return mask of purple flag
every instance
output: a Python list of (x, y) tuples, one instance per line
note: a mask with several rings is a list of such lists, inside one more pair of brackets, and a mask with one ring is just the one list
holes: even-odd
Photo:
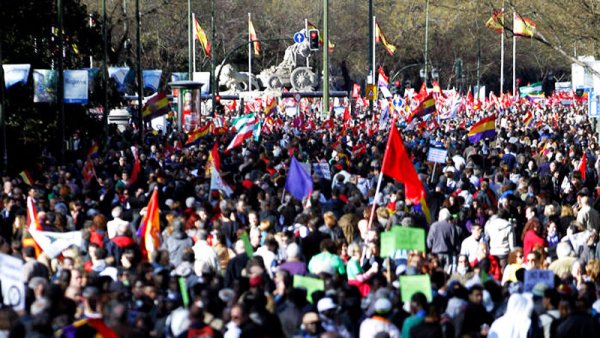
[(285, 189), (291, 193), (296, 199), (301, 200), (312, 192), (313, 188), (313, 184), (311, 176), (303, 169), (294, 156), (293, 155), (288, 173), (286, 182)]

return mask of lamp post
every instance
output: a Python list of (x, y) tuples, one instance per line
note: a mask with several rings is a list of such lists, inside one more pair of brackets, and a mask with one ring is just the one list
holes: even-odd
[(108, 39), (107, 26), (107, 21), (106, 0), (102, 0), (102, 7), (103, 23), (102, 32), (103, 44), (102, 73), (103, 95), (103, 122), (106, 140), (108, 141), (109, 134), (108, 122), (107, 120), (109, 112), (108, 105), (108, 79), (107, 72), (108, 74), (107, 63), (108, 44), (107, 39)]
[(136, 17), (136, 44), (137, 70), (136, 68), (138, 87), (138, 119), (137, 119), (140, 135), (140, 141), (143, 141), (143, 131), (144, 133), (142, 114), (143, 88), (144, 88), (143, 81), (141, 62), (141, 20), (139, 4), (140, 0), (136, 0)]
[(426, 13), (425, 30), (425, 34), (424, 55), (424, 75), (423, 77), (426, 88), (427, 86), (427, 82), (428, 60), (428, 41), (429, 19), (429, 0), (426, 0)]

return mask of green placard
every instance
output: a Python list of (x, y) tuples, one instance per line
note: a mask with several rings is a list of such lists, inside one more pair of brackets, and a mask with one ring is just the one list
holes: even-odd
[(252, 257), (254, 255), (254, 251), (249, 239), (248, 234), (245, 233), (240, 236), (240, 239), (243, 241), (245, 250), (248, 257)]
[(389, 232), (385, 232), (381, 233), (380, 240), (380, 256), (382, 257), (386, 257), (391, 256), (396, 249), (395, 233), (388, 231)]
[(425, 252), (425, 230), (421, 228), (410, 227), (394, 226), (392, 228), (392, 232), (395, 233), (396, 243), (396, 248), (399, 249), (416, 250), (421, 252)]
[(391, 231), (381, 233), (380, 240), (380, 256), (384, 257), (391, 256), (395, 250), (403, 249), (410, 250), (416, 250), (421, 252), (425, 252), (425, 230), (421, 228), (394, 226)]
[(320, 291), (324, 290), (324, 281), (320, 279), (298, 275), (294, 275), (293, 282), (293, 288), (303, 288), (307, 290), (307, 300), (312, 303), (312, 293), (316, 291)]
[(186, 283), (186, 279), (184, 277), (180, 277), (178, 280), (184, 306), (187, 308), (189, 304), (189, 297)]
[(429, 275), (414, 275), (412, 276), (400, 276), (400, 283), (401, 297), (403, 302), (410, 302), (412, 295), (418, 292), (422, 292), (427, 298), (428, 302), (432, 302), (432, 294), (431, 283)]

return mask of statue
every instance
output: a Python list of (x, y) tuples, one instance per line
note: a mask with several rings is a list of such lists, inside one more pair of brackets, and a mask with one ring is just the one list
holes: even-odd
[[(316, 75), (309, 66), (299, 66), (300, 63), (308, 64), (307, 58), (311, 56), (312, 52), (306, 38), (302, 43), (296, 43), (286, 48), (283, 60), (278, 66), (273, 66), (262, 71), (259, 76), (262, 83), (269, 90), (277, 90), (291, 85), (294, 91), (313, 91), (317, 84), (317, 79)], [(306, 36), (305, 29), (299, 31)]]
[[(226, 64), (224, 65), (218, 65), (215, 70), (215, 75), (220, 73), (219, 82), (218, 86), (223, 86), (227, 88), (225, 92), (236, 93), (242, 91), (248, 91), (248, 72), (238, 72), (235, 67), (230, 64)], [(252, 81), (252, 90), (259, 90), (259, 85), (258, 80), (255, 75), (251, 75)]]

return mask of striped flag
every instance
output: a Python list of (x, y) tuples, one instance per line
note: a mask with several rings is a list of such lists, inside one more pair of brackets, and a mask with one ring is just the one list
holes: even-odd
[(255, 126), (257, 126), (258, 122), (256, 118), (248, 121), (240, 128), (235, 136), (231, 142), (226, 149), (227, 152), (234, 148), (239, 146), (247, 139), (252, 138)]
[(513, 23), (513, 32), (515, 36), (523, 37), (527, 37), (532, 38), (535, 34), (536, 28), (536, 24), (531, 20), (527, 18), (521, 16), (514, 12)]
[(472, 126), (468, 133), (468, 138), (471, 143), (476, 143), (483, 139), (493, 138), (496, 136), (495, 123), (495, 115), (490, 116), (482, 119)]
[(248, 114), (235, 118), (231, 123), (232, 127), (233, 127), (238, 131), (246, 124), (251, 121), (256, 119), (256, 117), (254, 113), (250, 113), (252, 114)]
[(389, 78), (385, 73), (382, 67), (380, 65), (378, 68), (378, 75), (379, 73), (378, 82), (378, 87), (383, 87), (387, 88), (389, 84)]
[(254, 50), (254, 54), (257, 56), (261, 55), (260, 54), (260, 43), (257, 41), (255, 40), (258, 40), (257, 35), (252, 22), (253, 21), (249, 20), (249, 37), (250, 41), (254, 41), (253, 44)]
[(141, 238), (140, 243), (142, 256), (150, 262), (152, 254), (160, 248), (160, 224), (158, 200), (158, 189), (155, 188), (148, 204), (146, 213), (143, 218), (139, 229), (138, 230), (137, 235)]
[(25, 184), (29, 186), (32, 186), (34, 181), (29, 171), (27, 170), (23, 170), (23, 171), (19, 173), (19, 175)]
[(207, 57), (211, 57), (211, 46), (206, 34), (199, 24), (196, 16), (194, 16), (194, 24), (195, 28), (194, 33), (196, 39), (200, 42)]
[(213, 147), (209, 153), (205, 170), (205, 175), (207, 176), (211, 175), (213, 167), (219, 170), (221, 165), (220, 156), (218, 152), (218, 144), (216, 141)]
[(378, 42), (382, 43), (387, 52), (392, 56), (393, 56), (396, 50), (395, 46), (388, 42), (385, 36), (378, 23), (376, 23), (376, 33), (375, 38), (376, 36), (376, 42)]
[(500, 11), (494, 11), (492, 15), (488, 20), (486, 23), (486, 27), (498, 33), (502, 33), (504, 28), (503, 26), (504, 22), (504, 12)]
[(87, 158), (97, 157), (98, 155), (99, 150), (99, 146), (96, 141), (93, 141), (93, 142), (87, 153)]
[(148, 99), (143, 107), (142, 112), (142, 116), (144, 121), (148, 121), (166, 114), (171, 110), (168, 98), (163, 90), (152, 96)]
[(190, 146), (195, 144), (201, 139), (208, 135), (210, 131), (210, 126), (209, 124), (202, 127), (196, 129), (192, 132), (188, 134), (188, 139), (186, 140), (185, 147)]

